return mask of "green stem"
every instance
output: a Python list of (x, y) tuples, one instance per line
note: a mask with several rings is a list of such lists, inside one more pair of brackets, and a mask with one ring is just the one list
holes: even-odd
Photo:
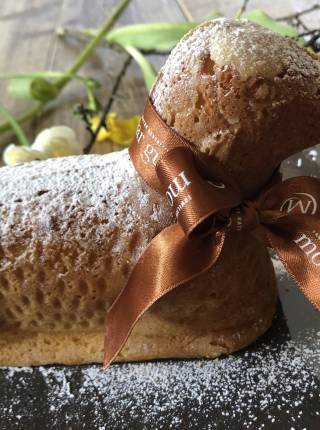
[[(111, 28), (116, 20), (122, 12), (127, 6), (131, 0), (123, 0), (115, 9), (109, 18), (105, 22), (100, 29), (94, 38), (90, 40), (74, 63), (72, 64), (66, 72), (67, 75), (71, 75), (75, 74), (91, 55), (93, 51), (100, 43), (104, 38), (107, 33)], [(70, 79), (70, 77), (66, 76), (58, 80), (55, 84), (57, 88), (62, 89)]]
[[(29, 110), (25, 112), (20, 116), (16, 118), (16, 122), (20, 124), (21, 124), (32, 118), (40, 112), (43, 106), (43, 103), (39, 103)], [(12, 128), (10, 122), (7, 122), (0, 125), (0, 134), (1, 134), (7, 131), (11, 128)]]
[[(98, 32), (94, 38), (90, 40), (83, 50), (74, 62), (68, 69), (65, 76), (61, 78), (56, 81), (55, 86), (60, 90), (72, 79), (72, 75), (74, 75), (86, 61), (89, 58), (93, 51), (102, 40), (106, 34), (111, 28), (119, 16), (127, 6), (131, 0), (122, 0), (112, 13), (107, 19)], [(39, 103), (29, 110), (25, 112), (15, 120), (18, 124), (22, 124), (32, 118), (36, 115), (41, 111), (45, 104), (46, 103)], [(1, 134), (9, 130), (12, 126), (11, 122), (8, 121), (0, 125), (0, 134)]]
[(124, 47), (128, 53), (129, 53), (139, 66), (141, 69), (148, 92), (150, 92), (154, 82), (157, 74), (153, 66), (140, 51), (133, 46), (126, 45)]
[(15, 133), (20, 145), (25, 146), (29, 146), (29, 144), (28, 140), (20, 126), (17, 122), (12, 116), (4, 107), (0, 105), (0, 115), (4, 117), (8, 122), (11, 128), (12, 128)]

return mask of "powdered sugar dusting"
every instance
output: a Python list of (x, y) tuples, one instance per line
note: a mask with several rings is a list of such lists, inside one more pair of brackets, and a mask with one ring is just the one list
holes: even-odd
[[(315, 61), (310, 53), (298, 46), (296, 42), (271, 31), (261, 26), (246, 20), (236, 20), (225, 18), (220, 18), (202, 24), (187, 34), (172, 51), (166, 62), (152, 91), (152, 98), (157, 110), (161, 108), (163, 101), (171, 92), (172, 82), (179, 80), (180, 86), (185, 81), (185, 90), (190, 92), (190, 80), (193, 76), (197, 80), (202, 73), (202, 59), (208, 56), (212, 59), (216, 66), (215, 72), (227, 65), (232, 65), (243, 80), (253, 76), (261, 76), (269, 78), (273, 78), (281, 73), (298, 76), (319, 78), (320, 68), (320, 61)], [(184, 115), (188, 114), (187, 110), (193, 107), (184, 106)]]
[(218, 66), (231, 65), (238, 71), (243, 79), (258, 75), (270, 78), (274, 77), (281, 72), (290, 70), (305, 75), (319, 73), (319, 67), (316, 62), (312, 61), (309, 53), (302, 49), (293, 41), (265, 28), (246, 20), (235, 20), (222, 18), (214, 21), (211, 31), (210, 38), (210, 51), (211, 57)]
[[(252, 350), (225, 358), (215, 360), (173, 361), (114, 365), (105, 372), (100, 366), (31, 368), (19, 369), (3, 369), (0, 373), (1, 389), (4, 394), (0, 401), (2, 422), (9, 422), (10, 418), (39, 414), (39, 395), (49, 428), (77, 428), (81, 421), (81, 428), (100, 429), (186, 429), (205, 429), (226, 428), (234, 429), (245, 428), (250, 429), (275, 428), (280, 424), (286, 428), (301, 429), (310, 423), (309, 429), (317, 428), (316, 423), (320, 424), (319, 383), (305, 363), (311, 358), (318, 363), (320, 356), (320, 333), (309, 333), (313, 340), (314, 349), (307, 349), (295, 342), (288, 340), (264, 343)], [(25, 405), (24, 396), (34, 380), (40, 380), (41, 391)], [(9, 386), (16, 386), (15, 391), (19, 395), (11, 396)]]
[[(68, 221), (72, 207), (76, 206), (90, 212), (94, 211), (100, 220), (105, 220), (106, 214), (105, 207), (100, 203), (106, 196), (110, 198), (110, 202), (116, 195), (118, 200), (125, 200), (128, 195), (128, 187), (122, 179), (126, 177), (129, 183), (135, 179), (136, 174), (126, 152), (121, 152), (101, 156), (97, 155), (70, 157), (55, 159), (49, 159), (43, 162), (33, 162), (14, 167), (4, 167), (0, 169), (0, 182), (7, 185), (1, 189), (0, 198), (0, 214), (3, 221), (0, 226), (2, 241), (10, 238), (10, 231), (15, 224), (21, 231), (26, 230), (32, 225), (38, 238), (50, 240), (54, 229), (52, 225), (52, 216), (59, 218), (59, 226), (67, 241), (70, 229), (64, 228)], [(71, 233), (73, 239), (81, 239), (81, 217), (77, 219), (78, 223)], [(142, 200), (142, 191), (135, 197)], [(130, 224), (129, 218), (126, 225)], [(111, 208), (116, 206), (110, 204)], [(116, 164), (116, 168), (112, 167)]]
[[(155, 197), (151, 190), (140, 178), (134, 168), (126, 149), (119, 152), (103, 155), (89, 155), (37, 161), (13, 167), (4, 167), (0, 169), (0, 182), (7, 185), (0, 190), (0, 217), (2, 221), (0, 225), (1, 246), (5, 249), (18, 241), (26, 246), (21, 248), (21, 258), (34, 250), (34, 243), (41, 241), (43, 246), (60, 241), (77, 243), (78, 248), (86, 250), (99, 246), (101, 241), (105, 242), (105, 237), (118, 229), (120, 233), (110, 252), (118, 256), (126, 250), (128, 234), (138, 227), (145, 239), (136, 250), (139, 254), (147, 244), (151, 234), (160, 230), (167, 225), (172, 216), (168, 206), (160, 196)], [(4, 255), (0, 262), (0, 269), (11, 263)], [(140, 226), (140, 218), (145, 220), (144, 226)], [(158, 201), (160, 206), (155, 205)]]

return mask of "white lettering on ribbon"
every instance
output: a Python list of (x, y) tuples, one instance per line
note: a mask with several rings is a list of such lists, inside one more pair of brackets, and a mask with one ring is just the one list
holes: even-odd
[(158, 151), (150, 144), (147, 144), (141, 155), (142, 159), (146, 164), (152, 162), (152, 163), (155, 167), (156, 164), (156, 161), (159, 155)]
[(175, 212), (176, 218), (178, 218), (181, 211), (186, 204), (192, 200), (192, 199), (191, 195), (187, 194), (187, 195), (179, 204), (176, 210), (176, 214)]
[(180, 193), (184, 191), (191, 183), (187, 178), (184, 171), (182, 171), (177, 175), (179, 176), (175, 177), (168, 187), (166, 193), (167, 198), (171, 207), (174, 203), (174, 199), (178, 197)]
[(311, 194), (305, 193), (294, 193), (294, 195), (283, 202), (280, 208), (280, 211), (285, 211), (289, 213), (295, 209), (299, 210), (301, 214), (309, 214), (314, 215), (317, 210), (317, 202), (315, 198)]
[(224, 183), (220, 182), (213, 182), (208, 180), (207, 182), (214, 187), (217, 188), (221, 189), (225, 189), (226, 187), (226, 185)]
[[(141, 158), (144, 164), (148, 164), (152, 163), (155, 167), (159, 154), (159, 150), (164, 149), (164, 145), (156, 135), (147, 122), (143, 116), (142, 116), (136, 132), (136, 139), (138, 144), (144, 144), (145, 146), (143, 150), (140, 155)], [(152, 142), (153, 143), (149, 143), (151, 139)], [(146, 139), (148, 136), (150, 139)], [(145, 145), (145, 139), (147, 143)]]
[(316, 243), (314, 243), (312, 239), (305, 234), (303, 232), (298, 238), (294, 240), (294, 241), (304, 253), (306, 255), (313, 265), (318, 266), (320, 266), (320, 251), (317, 247)]
[(140, 123), (137, 128), (136, 133), (136, 138), (138, 143), (140, 143), (144, 138), (144, 134), (142, 130), (141, 123)]

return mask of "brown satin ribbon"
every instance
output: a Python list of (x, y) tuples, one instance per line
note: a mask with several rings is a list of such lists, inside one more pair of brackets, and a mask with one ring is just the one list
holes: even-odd
[(131, 158), (136, 169), (142, 177), (153, 189), (166, 196), (177, 217), (177, 223), (166, 228), (157, 235), (149, 244), (133, 269), (127, 284), (108, 311), (106, 325), (104, 366), (108, 366), (116, 357), (128, 338), (136, 322), (153, 303), (173, 289), (195, 278), (212, 267), (220, 255), (226, 235), (236, 231), (248, 230), (253, 232), (265, 241), (266, 245), (274, 249), (288, 272), (312, 304), (320, 311), (320, 181), (310, 177), (297, 177), (278, 183), (269, 185), (254, 201), (244, 201), (237, 185), (214, 158), (201, 153), (164, 123), (148, 101), (135, 138), (129, 150)]

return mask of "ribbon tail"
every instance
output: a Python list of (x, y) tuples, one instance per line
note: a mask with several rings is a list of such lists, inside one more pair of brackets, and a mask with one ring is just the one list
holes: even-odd
[(219, 232), (202, 237), (194, 237), (188, 240), (179, 224), (174, 224), (161, 231), (149, 244), (135, 266), (126, 285), (108, 311), (106, 321), (104, 364), (105, 368), (113, 361), (121, 350), (138, 320), (150, 307), (156, 301), (175, 288), (195, 278), (210, 268), (218, 258), (222, 249), (225, 237), (225, 233)]
[(291, 278), (294, 280), (308, 300), (320, 311), (320, 240), (319, 215), (300, 215), (287, 216), (286, 218), (278, 219), (276, 223), (265, 225), (266, 229), (265, 233), (270, 246), (275, 250)]

